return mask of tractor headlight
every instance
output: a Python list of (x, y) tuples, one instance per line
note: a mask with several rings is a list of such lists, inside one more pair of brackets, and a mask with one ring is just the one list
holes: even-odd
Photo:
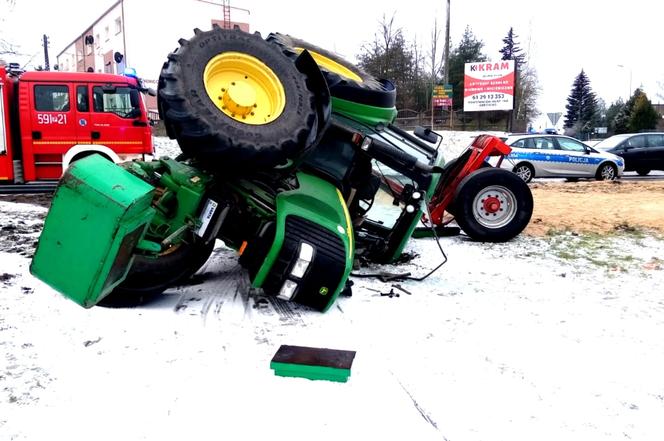
[(277, 297), (284, 300), (291, 300), (294, 295), (297, 288), (297, 283), (290, 280), (286, 280), (282, 286), (279, 293)]
[(293, 266), (290, 274), (297, 278), (302, 278), (309, 266), (313, 258), (314, 249), (312, 245), (302, 242), (300, 246), (298, 258)]

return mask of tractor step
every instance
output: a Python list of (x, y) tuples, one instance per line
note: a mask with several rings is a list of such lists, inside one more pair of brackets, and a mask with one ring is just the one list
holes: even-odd
[(352, 351), (296, 346), (282, 345), (272, 359), (270, 366), (278, 376), (306, 378), (312, 380), (324, 380), (340, 382), (346, 382), (350, 376), (352, 363), (356, 353)]

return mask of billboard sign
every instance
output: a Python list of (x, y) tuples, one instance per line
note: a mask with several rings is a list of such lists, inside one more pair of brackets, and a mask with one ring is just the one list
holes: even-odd
[(451, 107), (453, 100), (453, 88), (452, 84), (444, 84), (446, 85), (439, 84), (434, 87), (432, 97), (432, 107)]
[(465, 63), (464, 88), (464, 111), (512, 110), (514, 103), (515, 65), (514, 60), (502, 60), (495, 62)]

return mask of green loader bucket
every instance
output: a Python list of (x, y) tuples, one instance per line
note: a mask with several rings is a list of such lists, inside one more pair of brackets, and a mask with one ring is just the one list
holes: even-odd
[(134, 249), (143, 236), (155, 212), (151, 205), (154, 188), (120, 167), (96, 154), (74, 162), (61, 179), (53, 199), (30, 269), (32, 274), (81, 306), (91, 307), (112, 291), (117, 284), (124, 280), (132, 262)]

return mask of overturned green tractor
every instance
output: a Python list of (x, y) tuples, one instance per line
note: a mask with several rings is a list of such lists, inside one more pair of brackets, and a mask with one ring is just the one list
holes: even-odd
[[(509, 240), (521, 232), (530, 220), (533, 204), (529, 188), (509, 171), (485, 167), (486, 156), (507, 154), (510, 149), (495, 138), (480, 137), (460, 158), (446, 166), (438, 148), (441, 140), (434, 132), (419, 128), (412, 134), (394, 126), (396, 90), (390, 81), (377, 79), (326, 50), (282, 34), (260, 35), (216, 28), (206, 32), (197, 30), (190, 40), (181, 39), (179, 48), (168, 56), (159, 79), (158, 104), (168, 135), (177, 140), (183, 153), (176, 158), (129, 162), (118, 166), (93, 156), (74, 163), (60, 181), (31, 268), (34, 274), (82, 306), (137, 304), (192, 276), (208, 259), (218, 239), (236, 252), (254, 287), (280, 299), (295, 301), (321, 311), (327, 310), (346, 287), (355, 260), (359, 257), (370, 262), (396, 262), (422, 220), (435, 235), (445, 210), (456, 213), (459, 222), (472, 238), (491, 241)], [(388, 197), (394, 210), (374, 216), (374, 201)]]

